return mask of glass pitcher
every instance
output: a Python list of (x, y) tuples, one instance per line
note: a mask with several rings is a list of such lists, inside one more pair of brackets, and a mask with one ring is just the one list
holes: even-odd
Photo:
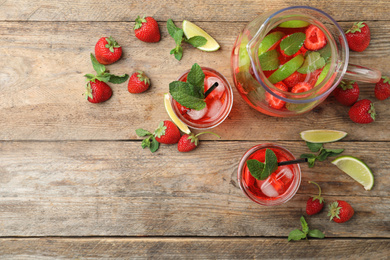
[[(267, 115), (282, 117), (293, 116), (308, 112), (325, 100), (326, 98), (340, 82), (343, 78), (358, 81), (374, 83), (378, 82), (382, 76), (380, 71), (360, 66), (349, 64), (349, 48), (344, 32), (335, 20), (323, 11), (307, 6), (294, 6), (274, 12), (266, 13), (257, 17), (244, 28), (236, 40), (232, 52), (231, 65), (234, 83), (240, 94), (251, 107)], [(262, 69), (261, 62), (259, 57), (264, 51), (261, 46), (264, 38), (271, 32), (281, 30), (283, 35), (296, 32), (304, 32), (311, 25), (318, 27), (326, 38), (326, 50), (308, 51), (304, 54), (299, 54), (289, 66), (281, 65), (271, 73)], [(300, 92), (275, 86), (277, 81), (281, 79), (285, 80), (294, 70), (294, 66), (303, 66), (308, 56), (312, 51), (320, 54), (311, 54), (311, 59), (324, 56), (325, 65), (313, 72), (303, 75), (306, 79), (310, 78), (311, 89)], [(287, 72), (272, 76), (280, 67)], [(270, 100), (279, 102), (277, 107), (270, 104)], [(273, 44), (273, 49), (280, 42)]]

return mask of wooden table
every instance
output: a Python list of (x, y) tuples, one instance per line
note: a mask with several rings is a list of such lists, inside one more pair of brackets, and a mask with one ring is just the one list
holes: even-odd
[[(114, 258), (123, 259), (146, 258), (150, 259), (251, 258), (312, 258), (387, 259), (390, 254), (390, 167), (388, 154), (390, 138), (390, 100), (379, 101), (374, 97), (374, 84), (361, 84), (361, 97), (374, 101), (378, 116), (376, 122), (368, 125), (358, 125), (349, 120), (347, 107), (339, 105), (332, 96), (308, 114), (293, 118), (275, 118), (264, 115), (250, 108), (234, 89), (234, 104), (229, 118), (213, 131), (223, 137), (219, 140), (205, 134), (198, 149), (190, 153), (179, 153), (175, 145), (162, 145), (156, 153), (141, 149), (141, 139), (134, 134), (136, 128), (155, 129), (160, 121), (168, 119), (163, 103), (163, 94), (168, 91), (168, 84), (195, 62), (220, 70), (233, 84), (230, 69), (230, 53), (234, 40), (246, 23), (264, 11), (309, 3), (305, 1), (240, 1), (226, 0), (204, 1), (120, 1), (88, 1), (14, 0), (0, 2), (0, 237), (0, 259), (81, 259)], [(345, 148), (344, 154), (353, 155), (365, 161), (375, 174), (374, 190), (368, 191), (340, 171), (327, 160), (311, 168), (302, 165), (302, 183), (296, 196), (286, 204), (275, 207), (264, 207), (257, 205), (244, 196), (238, 186), (236, 177), (239, 160), (246, 150), (259, 143), (274, 142), (286, 147), (297, 156), (309, 150), (298, 134), (307, 129), (335, 129), (350, 133), (344, 140), (326, 147)], [(351, 53), (351, 62), (379, 69), (385, 74), (390, 74), (390, 30), (388, 2), (364, 0), (330, 1), (310, 1), (311, 5), (330, 13), (346, 30), (354, 21), (363, 20), (369, 24), (372, 33), (371, 46), (362, 53)], [(107, 67), (115, 74), (131, 73), (137, 69), (143, 70), (151, 77), (152, 87), (146, 93), (135, 95), (128, 93), (126, 83), (112, 86), (114, 93), (110, 100), (101, 104), (91, 104), (84, 99), (84, 74), (93, 72), (89, 57), (98, 38), (112, 35), (124, 49), (123, 59)], [(205, 53), (184, 44), (184, 58), (179, 62), (168, 52), (175, 46), (166, 29), (166, 22), (171, 17), (179, 27), (184, 19), (194, 22), (212, 35), (221, 45), (219, 52)], [(327, 210), (310, 218), (305, 212), (306, 199), (318, 191), (308, 180), (316, 181), (321, 185), (326, 202), (342, 199), (350, 202), (356, 212), (349, 222), (339, 224), (328, 221)], [(149, 44), (137, 40), (132, 29), (136, 16), (145, 14), (158, 20), (162, 36), (160, 43)], [(309, 226), (324, 231), (326, 238), (295, 242), (286, 242), (289, 232), (300, 227), (300, 216), (305, 216)]]

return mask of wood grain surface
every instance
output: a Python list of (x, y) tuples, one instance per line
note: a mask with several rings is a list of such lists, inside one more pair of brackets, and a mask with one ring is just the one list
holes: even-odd
[[(202, 135), (200, 148), (190, 153), (178, 153), (176, 145), (162, 145), (156, 153), (141, 149), (141, 139), (134, 134), (137, 127), (153, 131), (160, 121), (168, 119), (163, 103), (163, 96), (168, 90), (168, 85), (195, 62), (218, 70), (233, 84), (230, 68), (230, 54), (236, 37), (245, 25), (261, 13), (294, 5), (308, 5), (322, 9), (333, 16), (345, 30), (358, 20), (367, 21), (371, 30), (371, 45), (362, 53), (350, 52), (350, 62), (380, 70), (390, 76), (390, 30), (388, 1), (349, 0), (309, 1), (254, 0), (178, 1), (69, 0), (65, 1), (33, 0), (5, 0), (0, 2), (0, 259), (341, 259), (388, 259), (390, 252), (390, 148), (390, 99), (381, 102), (374, 97), (374, 84), (360, 83), (360, 99), (367, 98), (373, 101), (378, 115), (374, 124), (358, 125), (349, 120), (347, 107), (341, 105), (331, 96), (322, 104), (307, 114), (292, 118), (274, 118), (259, 113), (248, 106), (233, 86), (234, 98), (233, 109), (225, 122), (212, 131), (222, 136), (220, 140), (211, 135)], [(360, 158), (373, 170), (375, 186), (369, 192), (330, 163), (331, 159), (317, 163), (313, 169), (302, 164), (302, 182), (297, 194), (288, 203), (275, 207), (261, 207), (247, 199), (240, 190), (237, 181), (238, 163), (245, 151), (259, 143), (274, 142), (286, 147), (297, 157), (310, 151), (298, 135), (302, 130), (315, 129), (341, 129), (349, 134), (340, 142), (324, 145), (328, 148), (345, 148), (344, 154)], [(144, 70), (151, 79), (152, 87), (144, 94), (132, 95), (127, 90), (127, 83), (112, 86), (114, 94), (110, 100), (97, 106), (84, 100), (85, 74), (93, 72), (90, 56), (98, 38), (111, 35), (123, 46), (123, 56), (119, 61), (106, 67), (114, 74), (132, 73), (137, 69)], [(205, 53), (185, 44), (183, 60), (177, 61), (169, 52), (176, 45), (166, 30), (166, 21), (171, 17), (180, 28), (183, 19), (193, 21), (216, 39), (222, 47), (217, 52)], [(317, 194), (317, 189), (309, 180), (316, 181), (321, 186), (326, 205), (337, 199), (347, 200), (354, 208), (356, 213), (350, 221), (340, 224), (329, 221), (326, 208), (316, 216), (306, 216), (305, 207), (308, 196)], [(151, 44), (137, 40), (132, 30), (136, 16), (145, 14), (154, 17), (158, 22), (162, 37), (160, 42)], [(325, 231), (325, 240), (313, 239), (296, 242), (286, 242), (289, 232), (300, 227), (300, 216), (305, 216), (310, 227)]]

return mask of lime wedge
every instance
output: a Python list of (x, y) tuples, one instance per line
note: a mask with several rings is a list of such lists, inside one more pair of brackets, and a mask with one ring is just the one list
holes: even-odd
[(177, 116), (174, 112), (171, 103), (170, 98), (170, 94), (166, 93), (164, 96), (164, 105), (167, 112), (172, 121), (174, 122), (181, 131), (187, 134), (190, 134), (191, 132), (186, 124), (183, 123)]
[(320, 74), (316, 83), (315, 82), (315, 86), (319, 85), (325, 78), (327, 75), (329, 71), (330, 65), (330, 63), (327, 63), (323, 68)]
[(258, 53), (259, 57), (262, 54), (266, 52), (282, 38), (286, 35), (282, 32), (276, 31), (277, 32), (273, 32), (264, 37), (259, 46)]
[(345, 137), (347, 134), (346, 132), (335, 130), (307, 130), (300, 133), (301, 138), (305, 141), (313, 143), (323, 143), (334, 142), (339, 140)]
[(347, 174), (360, 184), (367, 190), (371, 190), (374, 184), (374, 177), (371, 171), (367, 165), (364, 162), (357, 158), (350, 156), (341, 156), (332, 161), (332, 164), (336, 165), (338, 168)]
[(286, 28), (300, 28), (304, 27), (309, 26), (310, 23), (302, 20), (291, 20), (284, 22), (278, 25), (279, 27)]
[(281, 81), (285, 79), (298, 70), (305, 60), (302, 54), (300, 54), (290, 60), (277, 69), (268, 79), (270, 82), (274, 84)]
[(201, 36), (205, 38), (206, 38), (207, 42), (206, 44), (200, 47), (197, 47), (198, 49), (209, 52), (219, 50), (220, 46), (211, 36), (202, 29), (193, 23), (186, 20), (184, 20), (182, 24), (182, 28), (186, 37), (189, 39), (192, 37), (197, 36)]

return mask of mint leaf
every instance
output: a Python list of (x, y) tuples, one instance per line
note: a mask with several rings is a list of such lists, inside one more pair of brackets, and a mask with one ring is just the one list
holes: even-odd
[(190, 83), (178, 81), (174, 81), (169, 84), (169, 91), (173, 99), (174, 99), (183, 106), (184, 106), (191, 109), (200, 110), (206, 107), (206, 103), (204, 100), (204, 94), (202, 93), (200, 88), (192, 85)]
[(254, 159), (251, 159), (246, 162), (248, 169), (253, 177), (260, 181), (261, 177), (261, 174), (264, 168), (264, 164), (263, 163), (259, 161)]
[(158, 141), (156, 140), (154, 136), (151, 137), (151, 142), (149, 147), (151, 152), (153, 153), (154, 152), (158, 150), (159, 149), (159, 145), (160, 145)]
[(321, 57), (323, 57), (326, 63), (328, 61), (331, 56), (331, 47), (329, 43), (327, 43), (324, 47), (317, 51), (320, 53)]
[(175, 58), (180, 61), (182, 57), (183, 53), (182, 47), (181, 46), (177, 46), (169, 52), (171, 53), (169, 54), (174, 54)]
[(96, 59), (92, 53), (90, 55), (93, 67), (97, 74), (98, 75), (102, 74), (104, 73), (106, 69), (104, 65), (100, 64)]
[(325, 237), (324, 233), (317, 229), (313, 229), (315, 230), (309, 230), (308, 235), (309, 237), (318, 238), (323, 238)]
[(143, 149), (147, 147), (150, 147), (150, 137), (145, 139), (144, 139), (141, 144), (141, 146)]
[(261, 174), (261, 180), (264, 180), (276, 170), (278, 166), (277, 165), (277, 158), (275, 154), (272, 150), (267, 148), (266, 150), (264, 168)]
[(306, 38), (306, 34), (301, 32), (297, 32), (299, 33), (294, 33), (290, 35), (283, 39), (280, 43), (280, 48), (285, 54), (289, 56), (293, 55), (298, 52), (304, 43), (304, 42)]
[(199, 92), (204, 93), (204, 83), (205, 75), (203, 71), (200, 66), (196, 63), (194, 63), (190, 71), (187, 76), (187, 82), (195, 86), (200, 88)]
[(340, 154), (345, 150), (343, 149), (325, 149), (328, 154), (328, 157), (332, 157), (336, 156)]
[(184, 33), (182, 29), (177, 29), (179, 30), (176, 30), (173, 36), (173, 38), (177, 46), (180, 46), (183, 40), (183, 37)]
[(260, 55), (259, 58), (260, 63), (262, 71), (269, 71), (274, 70), (278, 68), (280, 64), (280, 60), (278, 58), (278, 52), (274, 49), (275, 50), (268, 51)]
[(174, 35), (177, 30), (181, 30), (180, 28), (176, 27), (172, 19), (168, 19), (167, 22), (167, 28), (168, 32), (170, 35), (170, 36), (174, 38)]
[(308, 234), (309, 230), (308, 224), (307, 223), (304, 217), (302, 215), (300, 219), (300, 220), (302, 228), (302, 231), (306, 234), (304, 235)]
[(317, 156), (313, 154), (301, 154), (300, 158), (307, 158), (308, 160), (308, 164), (309, 168), (310, 168), (314, 167), (315, 161)]
[(302, 66), (297, 70), (299, 73), (306, 74), (310, 73), (325, 66), (325, 59), (322, 57), (321, 56), (319, 52), (310, 52), (306, 57), (304, 62)]
[(310, 168), (314, 167), (316, 158), (308, 158), (308, 164), (309, 168)]
[(109, 73), (105, 72), (102, 74), (98, 74), (95, 78), (100, 81), (105, 82), (107, 83), (107, 81), (108, 83), (112, 75)]
[(122, 76), (112, 75), (111, 73), (109, 80), (109, 82), (116, 84), (120, 84), (128, 80), (129, 76), (128, 74), (120, 75)]
[(310, 150), (310, 151), (314, 152), (318, 152), (323, 146), (323, 144), (321, 143), (316, 143), (306, 142), (307, 145)]
[(141, 129), (136, 129), (135, 131), (138, 136), (141, 137), (149, 135), (151, 135), (153, 134), (148, 131), (140, 128)]
[(294, 230), (293, 230), (289, 233), (288, 240), (289, 241), (293, 240), (296, 241), (306, 238), (306, 234), (300, 230), (298, 229)]
[(192, 46), (197, 48), (198, 47), (204, 46), (207, 42), (207, 39), (202, 36), (196, 36), (192, 37), (185, 41), (187, 42), (192, 45)]

